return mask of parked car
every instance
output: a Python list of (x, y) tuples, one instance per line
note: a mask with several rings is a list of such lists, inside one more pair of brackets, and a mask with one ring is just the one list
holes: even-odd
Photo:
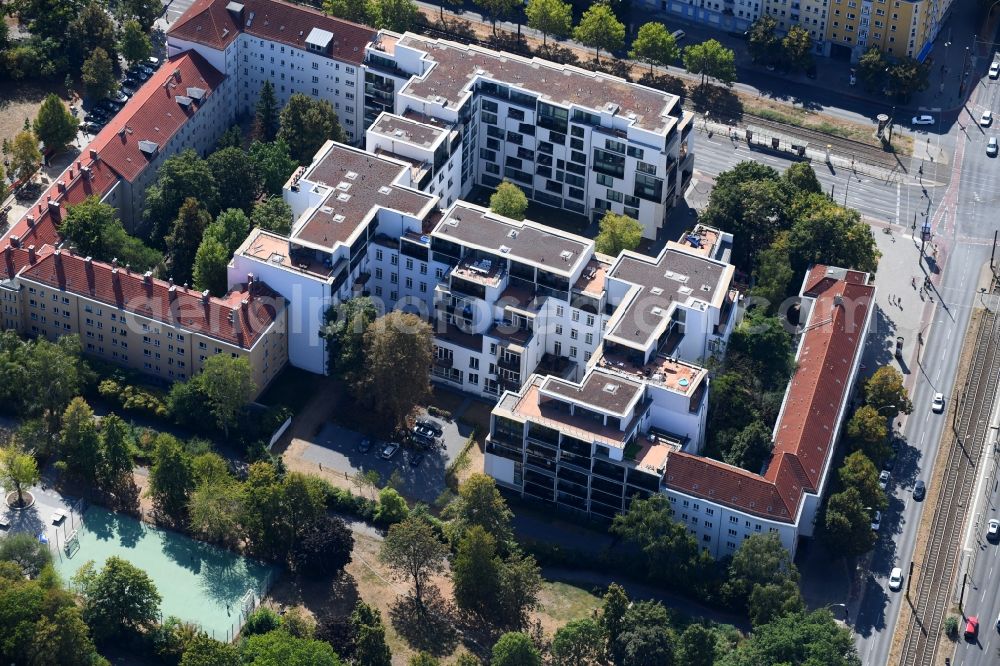
[(884, 470), (880, 473), (879, 480), (879, 485), (882, 490), (886, 490), (888, 486), (890, 478), (890, 472)]
[(856, 72), (855, 68), (850, 70), (849, 81), (849, 85), (851, 86), (855, 86), (857, 82)]
[(409, 462), (410, 467), (416, 468), (421, 464), (424, 458), (424, 454), (419, 452), (414, 455), (410, 457)]
[(995, 541), (1000, 539), (1000, 520), (992, 519), (988, 521), (986, 537), (989, 541)]
[(130, 71), (129, 76), (137, 79), (144, 82), (150, 78), (154, 70), (144, 65), (139, 64), (133, 67)]
[(913, 125), (929, 125), (934, 124), (935, 120), (933, 116), (924, 114), (926, 115), (914, 116), (911, 121)]
[(136, 88), (141, 84), (141, 80), (137, 78), (134, 74), (129, 73), (121, 82), (123, 87)]
[(992, 122), (992, 114), (991, 110), (985, 110), (981, 115), (979, 122), (980, 126), (984, 127), (988, 127)]
[(430, 418), (421, 418), (416, 420), (416, 425), (432, 430), (436, 437), (440, 437), (443, 433), (443, 426), (437, 421)]
[(939, 392), (934, 394), (932, 402), (932, 412), (937, 413), (942, 413), (944, 409), (944, 398), (943, 393)]
[(159, 67), (160, 63), (160, 58), (153, 56), (147, 57), (147, 61), (151, 67), (155, 69), (155, 68)]
[(678, 43), (685, 39), (686, 33), (682, 30), (677, 30), (672, 33), (673, 39)]
[(89, 122), (91, 123), (85, 123), (80, 127), (86, 134), (95, 135), (100, 132), (103, 127), (105, 123)]
[(923, 480), (918, 480), (915, 485), (912, 494), (914, 500), (919, 501), (923, 500), (925, 496), (926, 492), (926, 486)]
[(992, 157), (996, 157), (998, 153), (998, 143), (996, 137), (991, 137), (988, 142), (986, 151), (988, 156)]
[(979, 625), (978, 616), (972, 616), (968, 618), (964, 634), (965, 639), (971, 641), (975, 641), (977, 637)]
[(433, 441), (437, 437), (437, 433), (432, 429), (427, 427), (420, 424), (417, 424), (412, 431), (414, 435), (419, 435)]
[(897, 591), (901, 589), (903, 578), (901, 567), (896, 567), (891, 570), (888, 583), (890, 590)]
[(365, 438), (361, 440), (358, 446), (359, 452), (364, 453), (368, 453), (371, 449), (373, 445), (372, 439)]
[(388, 460), (394, 457), (398, 451), (400, 447), (399, 443), (390, 442), (385, 445), (380, 454), (381, 458)]
[(880, 528), (881, 516), (881, 512), (877, 510), (875, 513), (871, 523), (871, 528), (874, 532), (878, 532)]
[(86, 114), (83, 119), (85, 123), (95, 123), (102, 122), (106, 121), (107, 115), (103, 112), (99, 110), (95, 110)]
[(991, 65), (989, 69), (989, 79), (995, 79), (1000, 78), (1000, 62), (994, 61)]
[(415, 433), (411, 433), (411, 437), (414, 443), (418, 446), (430, 449), (436, 446), (437, 442), (433, 437), (428, 437), (425, 435), (414, 432)]
[(123, 105), (129, 100), (129, 95), (125, 94), (122, 90), (118, 90), (110, 95), (110, 101)]

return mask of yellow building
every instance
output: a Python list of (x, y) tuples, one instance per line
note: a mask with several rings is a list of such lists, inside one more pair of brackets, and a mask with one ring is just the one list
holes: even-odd
[(852, 61), (856, 61), (868, 48), (875, 47), (895, 57), (912, 57), (922, 60), (929, 51), (939, 30), (941, 21), (952, 0), (829, 0), (829, 16), (826, 29), (826, 38), (830, 45), (832, 55), (836, 55), (837, 50), (849, 50)]
[(287, 317), (284, 299), (250, 276), (237, 292), (218, 298), (139, 273), (124, 267), (97, 261), (46, 245), (37, 251), (33, 245), (25, 249), (8, 245), (0, 253), (0, 288), (4, 309), (4, 325), (28, 335), (54, 339), (62, 335), (79, 334), (84, 353), (170, 381), (183, 381), (200, 372), (207, 358), (218, 353), (248, 359), (259, 395), (287, 363)]

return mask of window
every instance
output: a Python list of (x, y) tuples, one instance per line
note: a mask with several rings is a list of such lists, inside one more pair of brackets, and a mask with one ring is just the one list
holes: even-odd
[(572, 328), (570, 333), (570, 337), (573, 341), (578, 339), (578, 330), (574, 328)]
[(556, 316), (561, 317), (564, 315), (564, 311), (563, 306), (557, 306), (556, 309)]
[(572, 358), (576, 358), (577, 356), (577, 348), (571, 346), (570, 349), (570, 357)]
[(585, 341), (588, 346), (593, 344), (593, 334), (588, 332), (585, 336)]
[(470, 357), (469, 362), (469, 369), (479, 370), (479, 361), (478, 357)]
[(563, 331), (563, 329), (562, 325), (556, 325), (555, 328), (555, 334), (558, 335), (562, 335)]

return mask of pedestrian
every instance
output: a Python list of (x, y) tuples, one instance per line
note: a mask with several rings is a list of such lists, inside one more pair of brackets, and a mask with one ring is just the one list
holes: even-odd
[(320, 471), (322, 471), (323, 467), (321, 462), (320, 461), (319, 466)]

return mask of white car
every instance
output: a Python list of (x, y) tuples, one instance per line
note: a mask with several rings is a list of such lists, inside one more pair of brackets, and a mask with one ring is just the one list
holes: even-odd
[(879, 476), (879, 485), (882, 490), (886, 490), (889, 483), (890, 477), (889, 471), (883, 470)]
[(985, 110), (982, 114), (979, 121), (980, 126), (984, 127), (988, 127), (992, 122), (992, 112), (989, 110)]
[(914, 116), (911, 121), (913, 125), (929, 125), (934, 124), (935, 120), (932, 115), (922, 115), (918, 116)]
[(989, 69), (989, 78), (996, 79), (1000, 78), (1000, 61), (994, 61), (991, 65)]
[(1000, 520), (994, 519), (990, 519), (988, 523), (986, 538), (991, 541), (994, 541), (1000, 538)]
[(871, 528), (874, 532), (878, 532), (880, 528), (881, 518), (881, 511), (876, 511), (872, 520), (871, 524)]
[(991, 137), (988, 141), (987, 147), (986, 151), (988, 156), (992, 157), (996, 157), (998, 153), (998, 142), (996, 137)]
[(890, 590), (897, 591), (901, 589), (902, 585), (903, 577), (901, 568), (895, 566), (890, 573), (888, 584)]
[(943, 393), (938, 392), (934, 394), (932, 405), (932, 412), (937, 413), (942, 413), (944, 409), (944, 398)]

